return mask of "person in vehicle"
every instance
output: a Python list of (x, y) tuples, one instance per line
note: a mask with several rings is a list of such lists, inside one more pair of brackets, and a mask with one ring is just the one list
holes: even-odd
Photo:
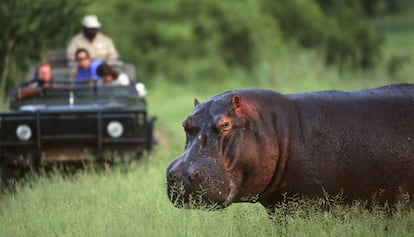
[(40, 63), (37, 67), (36, 73), (37, 77), (35, 79), (36, 83), (37, 81), (38, 86), (51, 86), (52, 82), (52, 66), (50, 63), (46, 62), (42, 63)]
[(100, 85), (129, 85), (130, 83), (128, 76), (124, 73), (118, 73), (114, 68), (109, 65), (105, 63), (102, 64), (97, 67), (97, 73), (101, 78), (101, 80), (97, 83)]
[(88, 50), (91, 58), (101, 59), (106, 61), (110, 61), (117, 60), (119, 56), (111, 38), (98, 31), (101, 25), (96, 15), (88, 15), (83, 18), (82, 24), (83, 28), (82, 32), (74, 36), (71, 40), (67, 48), (67, 56), (68, 60), (73, 61), (77, 59), (74, 57), (76, 50), (80, 48), (84, 48)]
[(43, 87), (50, 87), (53, 85), (52, 72), (52, 65), (48, 62), (44, 62), (39, 64), (36, 68), (35, 78), (29, 81), (22, 83), (19, 87), (17, 91), (17, 98), (20, 99), (36, 94), (41, 92)]
[(75, 51), (75, 58), (77, 62), (76, 81), (76, 85), (87, 85), (100, 80), (99, 76), (97, 74), (97, 67), (103, 63), (104, 62), (100, 59), (91, 59), (89, 52), (85, 48), (81, 48)]

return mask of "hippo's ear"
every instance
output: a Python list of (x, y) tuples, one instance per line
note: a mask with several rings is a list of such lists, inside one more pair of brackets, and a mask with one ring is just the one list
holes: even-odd
[(231, 100), (232, 109), (233, 111), (236, 115), (240, 115), (241, 111), (240, 110), (241, 104), (240, 99), (241, 99), (239, 95), (234, 95)]
[(201, 103), (198, 101), (199, 100), (195, 98), (194, 101), (194, 105), (195, 107), (199, 105)]

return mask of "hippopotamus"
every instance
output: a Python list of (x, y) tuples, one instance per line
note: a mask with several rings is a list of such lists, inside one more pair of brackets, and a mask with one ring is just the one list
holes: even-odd
[[(203, 202), (222, 209), (236, 202), (259, 202), (267, 209), (274, 208), (288, 197), (298, 196), (308, 198), (317, 198), (323, 195), (343, 195), (343, 202), (351, 204), (355, 199), (371, 203), (396, 203), (408, 194), (414, 193), (414, 84), (403, 83), (353, 91), (340, 91), (336, 90), (283, 94), (271, 90), (254, 88), (229, 91), (213, 96), (202, 103), (195, 100), (195, 111), (182, 122), (186, 136), (185, 151), (181, 156), (170, 163), (166, 171), (167, 191), (170, 201), (180, 207), (188, 207), (191, 197), (200, 196)], [(183, 193), (179, 195), (173, 194), (176, 186), (180, 186)]]

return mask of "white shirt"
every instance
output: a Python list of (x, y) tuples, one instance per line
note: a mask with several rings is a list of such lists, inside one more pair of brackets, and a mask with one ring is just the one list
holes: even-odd
[(98, 81), (98, 85), (129, 85), (130, 83), (130, 81), (128, 75), (124, 73), (120, 73), (116, 79), (110, 83), (109, 84), (105, 84), (102, 79)]
[(100, 32), (98, 32), (92, 42), (84, 36), (82, 32), (73, 37), (70, 42), (67, 49), (67, 58), (72, 61), (75, 60), (75, 53), (77, 49), (81, 48), (85, 48), (89, 53), (91, 58), (98, 58), (106, 61), (117, 60), (119, 56), (117, 51), (111, 39), (107, 36)]

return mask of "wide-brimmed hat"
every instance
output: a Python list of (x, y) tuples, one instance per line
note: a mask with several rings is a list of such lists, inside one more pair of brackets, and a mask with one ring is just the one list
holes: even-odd
[(88, 15), (84, 17), (82, 21), (82, 25), (87, 28), (100, 28), (101, 25), (99, 21), (98, 20), (97, 16), (93, 15)]

